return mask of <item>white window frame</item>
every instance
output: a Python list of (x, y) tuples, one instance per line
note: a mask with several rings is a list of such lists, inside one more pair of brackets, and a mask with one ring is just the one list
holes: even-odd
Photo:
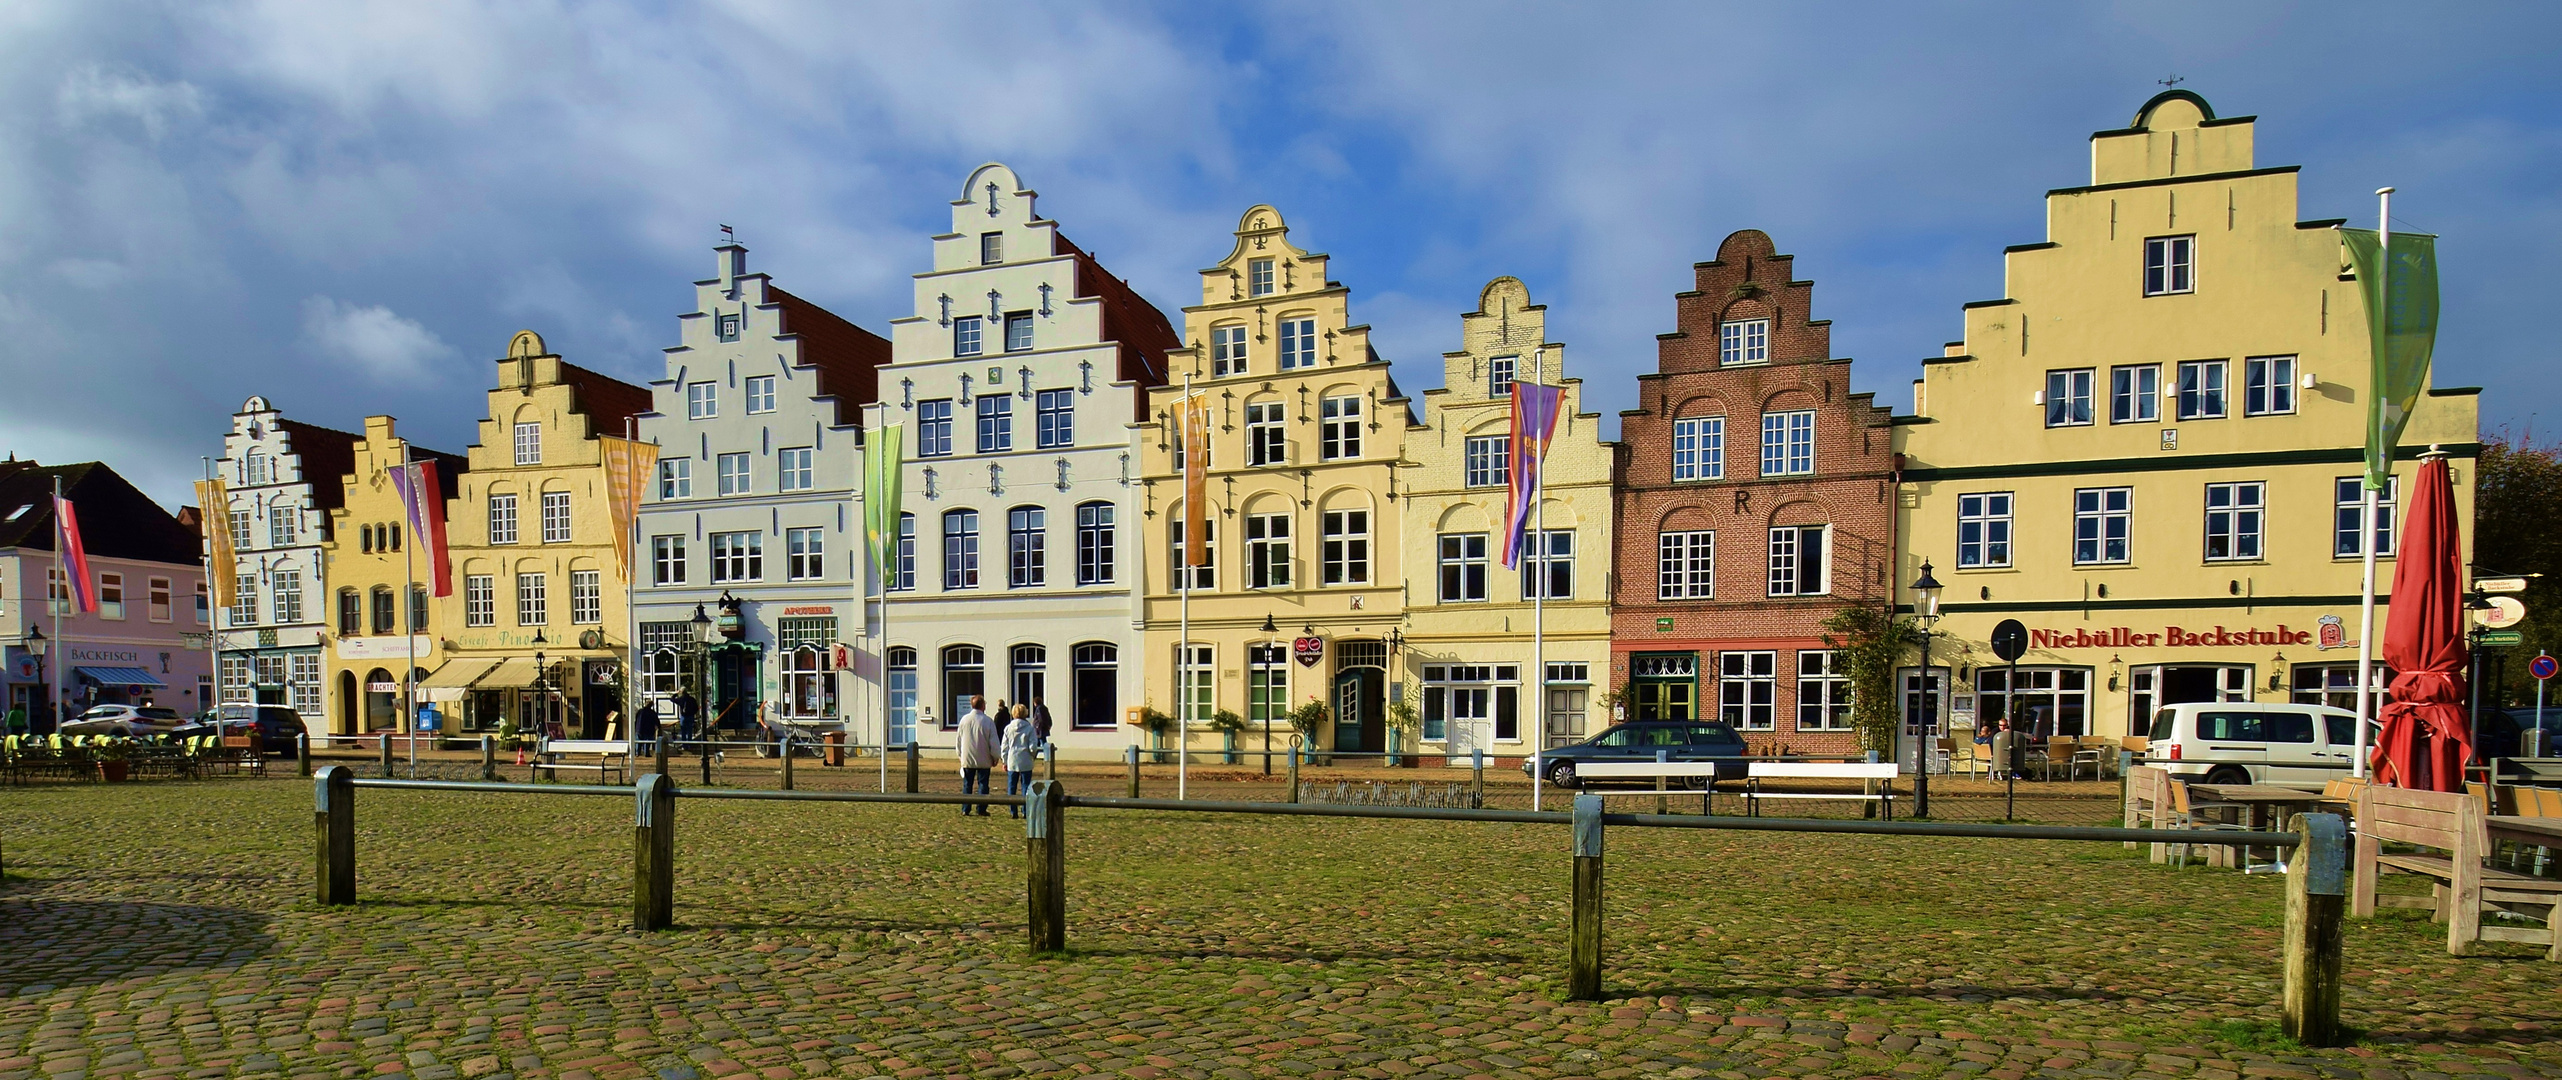
[(1042, 449), (1066, 448), (1074, 444), (1074, 411), (1075, 391), (1062, 388), (1036, 391), (1036, 447)]
[(1245, 407), (1246, 421), (1247, 465), (1257, 467), (1287, 465), (1286, 405), (1278, 400), (1247, 403)]
[(268, 515), (269, 543), (271, 547), (290, 547), (298, 543), (300, 512), (298, 507), (279, 505), (270, 508)]
[(1257, 258), (1248, 261), (1248, 297), (1259, 297), (1273, 294), (1276, 290), (1276, 264), (1274, 258)]
[(2195, 234), (2146, 238), (2144, 245), (2143, 295), (2147, 297), (2193, 293), (2195, 289)]
[[(1568, 601), (1574, 599), (1575, 551), (1575, 531), (1571, 529), (1540, 530), (1529, 529), (1524, 532), (1524, 542), (1519, 564), (1519, 586), (1523, 600), (1541, 599), (1556, 601)], [(1546, 590), (1544, 597), (1540, 592), (1543, 576)]]
[(494, 574), (465, 575), (465, 626), (470, 627), (487, 627), (495, 625)]
[(1046, 509), (1039, 506), (1015, 506), (1007, 511), (1008, 539), (1008, 588), (1033, 588), (1046, 586)]
[(788, 492), (807, 490), (814, 487), (814, 447), (781, 447), (776, 451), (778, 492)]
[(2230, 414), (2231, 400), (2228, 362), (2222, 358), (2179, 362), (2176, 387), (2177, 419), (2184, 421), (2227, 418)]
[(1489, 570), (1488, 550), (1490, 534), (1482, 532), (1436, 534), (1437, 599), (1441, 603), (1484, 603), (1490, 599), (1488, 586)]
[(570, 493), (565, 491), (544, 491), (540, 495), (542, 542), (546, 544), (572, 543), (573, 529), (570, 502)]
[(514, 423), (513, 437), (514, 464), (519, 466), (538, 465), (542, 462), (541, 426), (539, 420)]
[(979, 588), (981, 582), (978, 513), (974, 509), (956, 508), (942, 513), (943, 589), (949, 591)]
[(969, 357), (981, 355), (983, 351), (983, 329), (981, 317), (976, 316), (955, 317), (952, 322), (953, 352), (954, 357)]
[(1321, 423), (1320, 459), (1327, 461), (1356, 459), (1362, 456), (1362, 431), (1363, 399), (1357, 394), (1323, 398), (1320, 403)]
[(1081, 586), (1110, 584), (1115, 581), (1117, 568), (1117, 513), (1114, 504), (1104, 501), (1090, 501), (1076, 506), (1077, 551), (1077, 584)]
[(1280, 319), (1278, 329), (1277, 369), (1283, 371), (1314, 368), (1318, 363), (1317, 340), (1317, 322), (1312, 316), (1299, 316)]
[(1710, 415), (1677, 418), (1673, 424), (1671, 479), (1675, 482), (1697, 482), (1721, 480), (1724, 474), (1725, 415)]
[(2012, 562), (2013, 515), (2016, 497), (2012, 491), (1961, 493), (1958, 498), (1957, 566), (1962, 569), (2009, 567)]
[(521, 626), (547, 626), (547, 583), (546, 574), (542, 572), (520, 572), (516, 575), (517, 583), (517, 623)]
[(1292, 515), (1282, 514), (1247, 514), (1244, 524), (1246, 552), (1246, 589), (1286, 589), (1291, 587), (1293, 574)]
[(1243, 323), (1213, 325), (1211, 332), (1212, 344), (1213, 378), (1248, 373), (1247, 332)]
[(777, 411), (776, 394), (776, 376), (749, 376), (744, 382), (745, 409), (748, 415), (772, 413)]
[(494, 545), (511, 545), (518, 543), (517, 514), (517, 498), (513, 492), (493, 492), (488, 495), (488, 542)]
[[(2072, 548), (2074, 565), (2122, 565), (2131, 563), (2131, 486), (2076, 489), (2074, 494)], [(2113, 558), (2109, 552), (2112, 521), (2115, 525), (2113, 541), (2119, 546)], [(2088, 558), (2083, 555), (2086, 538), (2092, 553)]]
[(2095, 370), (2090, 368), (2048, 370), (2045, 394), (2045, 426), (2049, 428), (2087, 426), (2094, 422), (2093, 397), (2095, 385)]
[(752, 494), (752, 454), (745, 452), (731, 452), (716, 455), (716, 495), (723, 497)]
[(1185, 556), (1185, 523), (1182, 515), (1174, 514), (1169, 521), (1169, 581), (1174, 582), (1176, 591), (1183, 591), (1189, 570), (1189, 590), (1196, 592), (1216, 590), (1217, 524), (1215, 517), (1204, 520), (1204, 563), (1196, 567), (1187, 567), (1182, 563)]
[[(270, 570), (271, 602), (275, 624), (285, 625), (303, 622), (302, 590), (299, 569), (280, 567)], [(156, 617), (153, 621), (166, 621)]]
[(661, 458), (658, 464), (659, 488), (659, 499), (664, 500), (691, 498), (690, 465), (692, 459), (684, 457)]
[(1718, 719), (1738, 731), (1776, 731), (1776, 652), (1772, 650), (1738, 650), (1718, 652)]
[(686, 585), (687, 581), (686, 537), (681, 534), (652, 536), (652, 548), (653, 586)]
[(602, 588), (600, 571), (572, 569), (570, 573), (571, 601), (571, 624), (576, 625), (594, 625), (602, 623)]
[(710, 533), (708, 537), (710, 551), (711, 583), (716, 584), (762, 581), (762, 530), (737, 530)]
[(1370, 511), (1367, 507), (1326, 510), (1321, 515), (1321, 586), (1368, 585), (1370, 577)]
[(982, 454), (1008, 452), (1013, 447), (1011, 422), (1013, 399), (1009, 394), (982, 394), (976, 398), (973, 409), (976, 452)]
[(2142, 364), (2111, 367), (2111, 423), (2157, 423), (2160, 418), (2161, 364)]
[(1715, 530), (1669, 530), (1658, 533), (1658, 600), (1714, 599), (1715, 594), (1714, 562)]
[(692, 421), (718, 417), (717, 392), (717, 383), (711, 380), (687, 383), (687, 415)]
[(1816, 470), (1815, 440), (1814, 436), (1815, 410), (1805, 409), (1765, 412), (1762, 418), (1761, 476), (1812, 475)]
[(2377, 493), (2377, 513), (2372, 534), (2361, 528), (2358, 519), (2363, 516), (2363, 476), (2335, 477), (2332, 531), (2335, 559), (2363, 559), (2364, 543), (2371, 539), (2376, 540), (2378, 558), (2391, 558), (2398, 553), (2398, 534), (2393, 521), (2398, 503), (2398, 476), (2388, 477), (2386, 486)]
[[(2265, 552), (2265, 481), (2235, 481), (2205, 484), (2204, 559), (2209, 562), (2249, 562), (2262, 560)], [(2217, 554), (2220, 541), (2223, 554)]]
[[(1832, 548), (1829, 524), (1802, 524), (1771, 527), (1768, 534), (1767, 595), (1776, 597), (1829, 595), (1832, 582), (1829, 570)], [(1808, 553), (1809, 539), (1819, 551)]]
[(1849, 678), (1838, 669), (1838, 654), (1832, 650), (1802, 650), (1797, 653), (1796, 729), (1800, 731), (1851, 731), (1855, 728), (1851, 718)]
[(1517, 355), (1494, 356), (1488, 360), (1488, 398), (1493, 399), (1505, 399), (1509, 397), (1518, 367), (1519, 359)]
[(1031, 351), (1034, 347), (1035, 323), (1033, 312), (1028, 311), (1006, 313), (1003, 320), (1004, 351), (1010, 353)]
[(794, 527), (785, 530), (787, 558), (787, 580), (799, 581), (816, 580), (824, 578), (824, 530), (819, 527)]
[(2269, 416), (2294, 414), (2297, 410), (2297, 382), (2298, 357), (2293, 355), (2245, 357), (2244, 416)]
[(924, 458), (948, 456), (953, 453), (952, 430), (954, 419), (954, 400), (947, 398), (924, 400), (918, 403), (918, 430), (917, 457)]
[(1766, 318), (1721, 321), (1719, 328), (1719, 351), (1721, 367), (1762, 365), (1769, 362), (1768, 339), (1771, 320)]
[(1465, 487), (1474, 488), (1506, 487), (1509, 483), (1510, 435), (1470, 436), (1465, 438), (1463, 446), (1463, 482)]

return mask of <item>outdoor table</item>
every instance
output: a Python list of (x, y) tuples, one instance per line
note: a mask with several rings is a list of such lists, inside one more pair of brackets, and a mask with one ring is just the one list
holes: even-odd
[[(2293, 814), (2307, 811), (2323, 800), (2320, 793), (2282, 786), (2261, 784), (2221, 785), (2190, 784), (2189, 791), (2196, 802), (2235, 804), (2248, 810), (2250, 828), (2254, 831), (2282, 831)], [(2283, 850), (2272, 852), (2272, 864), (2263, 868), (2246, 868), (2245, 872), (2282, 873), (2286, 870)], [(2210, 851), (2210, 865), (2231, 865), (2237, 849), (2218, 847)]]
[(2485, 819), (2487, 831), (2491, 841), (2508, 840), (2525, 845), (2552, 848), (2562, 848), (2562, 817), (2489, 816)]

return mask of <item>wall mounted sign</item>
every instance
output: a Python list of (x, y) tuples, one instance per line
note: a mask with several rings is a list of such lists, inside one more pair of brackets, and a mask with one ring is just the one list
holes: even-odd
[(2140, 631), (2130, 627), (2090, 628), (2063, 630), (2033, 629), (2029, 631), (2030, 646), (2041, 649), (2090, 648), (2227, 647), (2305, 645), (2314, 643), (2314, 632), (2295, 630), (2281, 623), (2273, 629), (2231, 628), (2220, 625), (2195, 630), (2167, 625), (2158, 632)]
[(1311, 636), (1303, 636), (1295, 639), (1293, 643), (1293, 653), (1299, 664), (1309, 667), (1314, 667), (1322, 660), (1324, 652), (1324, 642), (1322, 638)]
[(785, 607), (781, 613), (785, 616), (823, 616), (835, 614), (835, 608), (831, 605), (802, 605)]
[(1671, 632), (1674, 628), (1674, 619), (1671, 617), (1658, 617), (1656, 621), (1656, 625), (1655, 629), (1659, 632)]

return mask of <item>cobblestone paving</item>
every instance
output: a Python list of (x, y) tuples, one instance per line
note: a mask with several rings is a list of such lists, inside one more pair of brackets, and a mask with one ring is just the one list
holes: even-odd
[(1609, 836), (1607, 1002), (1561, 1003), (1568, 837), (1556, 827), (1070, 813), (1070, 955), (1034, 958), (1022, 949), (1022, 831), (1005, 817), (964, 820), (947, 808), (682, 802), (677, 931), (642, 938), (627, 931), (631, 805), (620, 799), (359, 791), (360, 906), (323, 911), (310, 903), (311, 790), (299, 781), (220, 781), (0, 788), (0, 1080), (170, 1076), (690, 1078), (818, 1076), (1439, 1077), (2378, 1077), (2562, 1076), (2562, 968), (2505, 943), (2459, 960), (2416, 912), (2350, 924), (2348, 1019), (2365, 1038), (2346, 1050), (2296, 1049), (2274, 1036), (2280, 880), (2152, 866), (2112, 845), (1615, 830)]

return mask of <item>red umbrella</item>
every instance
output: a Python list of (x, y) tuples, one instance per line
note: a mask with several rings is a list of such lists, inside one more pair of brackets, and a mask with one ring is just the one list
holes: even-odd
[(2465, 765), (2472, 751), (2460, 675), (2468, 659), (2462, 631), (2462, 565), (2449, 472), (2444, 456), (2431, 455), (2421, 464), (2403, 527), (2381, 659), (2395, 672), (2380, 718), (2381, 728), (2371, 761), (2375, 781), (2407, 788), (2453, 792), (2462, 790)]

